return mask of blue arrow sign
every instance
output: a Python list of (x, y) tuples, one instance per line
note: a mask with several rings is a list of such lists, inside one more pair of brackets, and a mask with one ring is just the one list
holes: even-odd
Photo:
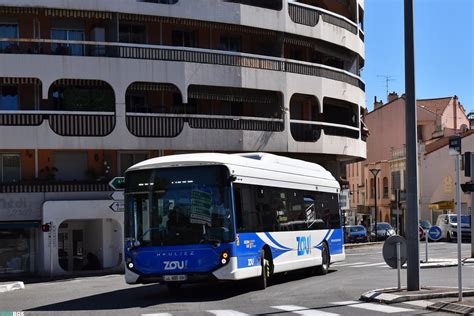
[(109, 182), (109, 186), (114, 190), (123, 190), (124, 188), (125, 181), (124, 177), (115, 177)]
[(433, 226), (429, 229), (428, 234), (431, 240), (436, 241), (440, 239), (441, 239), (442, 233), (442, 231), (440, 227), (436, 226)]

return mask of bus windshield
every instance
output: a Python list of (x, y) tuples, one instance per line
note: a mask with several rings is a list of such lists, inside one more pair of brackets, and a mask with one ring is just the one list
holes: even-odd
[(223, 166), (195, 166), (187, 167), (152, 169), (127, 172), (126, 176), (125, 197), (125, 237), (137, 246), (166, 246), (205, 243), (216, 244), (233, 240), (233, 224), (230, 199), (230, 188), (227, 169)]

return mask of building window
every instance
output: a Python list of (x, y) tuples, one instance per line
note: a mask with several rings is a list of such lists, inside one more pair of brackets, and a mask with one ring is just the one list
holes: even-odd
[(370, 180), (370, 198), (373, 198), (374, 196), (375, 185), (374, 184), (375, 182), (373, 178), (371, 179)]
[(120, 176), (124, 175), (124, 174), (127, 169), (135, 164), (145, 160), (149, 158), (147, 152), (140, 152), (128, 153), (122, 152), (124, 153), (119, 153), (119, 174)]
[(119, 41), (123, 43), (147, 44), (146, 33), (146, 26), (141, 24), (135, 24), (121, 23), (119, 26)]
[(391, 173), (392, 181), (392, 194), (395, 194), (395, 190), (397, 189), (401, 189), (401, 172), (399, 171), (395, 171)]
[(8, 154), (0, 154), (0, 180), (5, 183), (9, 182), (13, 182), (20, 181), (21, 177), (21, 171), (20, 154)]
[(240, 37), (222, 36), (221, 35), (219, 49), (222, 50), (228, 51), (239, 52), (241, 51), (241, 41)]
[(0, 85), (0, 110), (18, 110), (19, 108), (19, 101), (18, 88), (17, 86), (7, 85)]
[(388, 198), (389, 187), (388, 183), (388, 179), (389, 178), (385, 177), (383, 179), (383, 198)]
[[(59, 29), (51, 29), (51, 39), (55, 40), (78, 41), (84, 41), (84, 30)], [(51, 46), (52, 52), (56, 54), (63, 55), (84, 56), (84, 45), (78, 44), (64, 44), (52, 43)]]
[[(0, 24), (0, 38), (18, 38), (18, 25), (16, 24)], [(6, 52), (13, 51), (16, 47), (17, 49), (18, 45), (17, 42), (0, 42), (0, 52)]]
[(174, 46), (191, 47), (197, 47), (198, 45), (197, 36), (197, 32), (195, 31), (181, 30), (173, 30), (172, 33), (172, 45)]

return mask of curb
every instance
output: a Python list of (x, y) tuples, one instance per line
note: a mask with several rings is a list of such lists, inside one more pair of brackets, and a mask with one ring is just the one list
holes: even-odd
[[(440, 287), (440, 292), (434, 293), (428, 293), (412, 294), (400, 295), (388, 293), (391, 292), (398, 291), (397, 288), (387, 288), (385, 289), (379, 289), (370, 291), (362, 294), (360, 300), (368, 302), (374, 302), (388, 304), (400, 303), (409, 301), (420, 300), (428, 300), (432, 299), (454, 297), (458, 297), (458, 291), (448, 291), (442, 292)], [(462, 291), (464, 297), (474, 296), (474, 289), (466, 289)], [(436, 289), (436, 287), (430, 287), (424, 289)], [(402, 288), (402, 290), (406, 290), (406, 288)]]
[(24, 289), (25, 287), (24, 283), (20, 281), (17, 282), (16, 282), (5, 284), (0, 284), (0, 293), (5, 292), (7, 292), (15, 290)]

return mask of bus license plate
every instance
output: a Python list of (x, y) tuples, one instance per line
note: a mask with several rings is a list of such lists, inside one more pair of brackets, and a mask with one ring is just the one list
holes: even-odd
[(187, 275), (164, 275), (164, 281), (183, 281), (187, 280)]

